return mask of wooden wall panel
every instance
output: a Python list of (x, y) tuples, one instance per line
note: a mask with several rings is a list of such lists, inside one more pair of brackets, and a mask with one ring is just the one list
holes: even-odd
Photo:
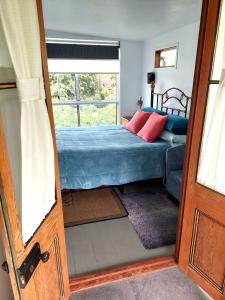
[(225, 258), (224, 254), (225, 248), (225, 225), (208, 216), (197, 209), (196, 208), (192, 243), (192, 247), (190, 257), (190, 266), (209, 282), (218, 290), (222, 293), (224, 291), (225, 269)]

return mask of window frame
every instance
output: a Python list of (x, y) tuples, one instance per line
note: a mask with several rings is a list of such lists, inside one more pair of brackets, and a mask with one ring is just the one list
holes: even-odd
[[(158, 69), (171, 68), (176, 68), (177, 66), (178, 47), (178, 44), (175, 44), (175, 45), (162, 48), (155, 50), (155, 56), (154, 67)], [(164, 52), (168, 51), (169, 50), (174, 50), (172, 49), (176, 49), (175, 62), (175, 64), (174, 65), (162, 66), (160, 64), (161, 53)]]
[[(71, 106), (76, 110), (77, 116), (77, 126), (79, 127), (81, 126), (80, 105), (93, 105), (112, 104), (116, 104), (116, 116), (115, 125), (118, 125), (119, 115), (120, 95), (120, 73), (108, 72), (103, 72), (105, 73), (99, 72), (100, 73), (94, 72), (89, 72), (91, 73), (85, 72), (78, 72), (80, 73), (72, 72), (49, 72), (49, 75), (54, 74), (70, 74), (74, 75), (75, 80), (74, 85), (75, 83), (75, 99), (73, 100), (67, 100), (55, 102), (52, 101), (52, 105), (55, 106)], [(117, 83), (116, 88), (116, 99), (110, 100), (80, 100), (79, 84), (77, 80), (80, 74), (115, 74)]]

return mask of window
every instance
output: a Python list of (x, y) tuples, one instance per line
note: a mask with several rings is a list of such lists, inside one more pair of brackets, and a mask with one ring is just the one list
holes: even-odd
[(117, 123), (117, 111), (119, 102), (118, 97), (118, 87), (119, 75), (116, 73), (50, 73), (50, 82), (52, 97), (54, 118), (56, 127), (72, 127), (83, 126), (106, 125), (112, 125)]
[(225, 42), (224, 38), (225, 34), (225, 21), (224, 17), (225, 13), (225, 0), (221, 4), (220, 16), (218, 26), (213, 59), (211, 67), (211, 73), (208, 82), (208, 90), (206, 111), (202, 138), (197, 177), (197, 182), (224, 195), (225, 195), (224, 178), (224, 110), (225, 88), (223, 83), (224, 77), (223, 64), (225, 49)]
[(117, 118), (119, 102), (119, 74), (120, 70), (119, 57), (119, 47), (117, 41), (116, 45), (90, 45), (68, 44), (57, 44), (51, 43), (47, 44), (48, 54), (48, 63), (55, 125), (57, 127), (73, 127), (84, 126), (107, 125), (113, 125), (117, 124)]
[(166, 48), (155, 51), (155, 68), (156, 68), (175, 67), (176, 65), (177, 52), (177, 48), (175, 45), (174, 47)]

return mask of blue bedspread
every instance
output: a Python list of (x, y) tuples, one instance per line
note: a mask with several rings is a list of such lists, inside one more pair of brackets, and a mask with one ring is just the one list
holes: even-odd
[(99, 126), (88, 128), (61, 128), (56, 130), (56, 134), (58, 150), (61, 184), (61, 189), (87, 189), (109, 185), (118, 185), (141, 180), (164, 177), (165, 168), (165, 150), (169, 147), (169, 143), (159, 140), (153, 143), (148, 143), (125, 129), (121, 126)]

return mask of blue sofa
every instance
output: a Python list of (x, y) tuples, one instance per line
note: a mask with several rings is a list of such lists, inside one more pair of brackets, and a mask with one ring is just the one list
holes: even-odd
[(168, 192), (170, 194), (179, 201), (180, 201), (181, 184), (182, 182), (183, 165), (184, 157), (185, 145), (180, 145), (167, 149), (166, 154), (166, 176), (165, 185)]

